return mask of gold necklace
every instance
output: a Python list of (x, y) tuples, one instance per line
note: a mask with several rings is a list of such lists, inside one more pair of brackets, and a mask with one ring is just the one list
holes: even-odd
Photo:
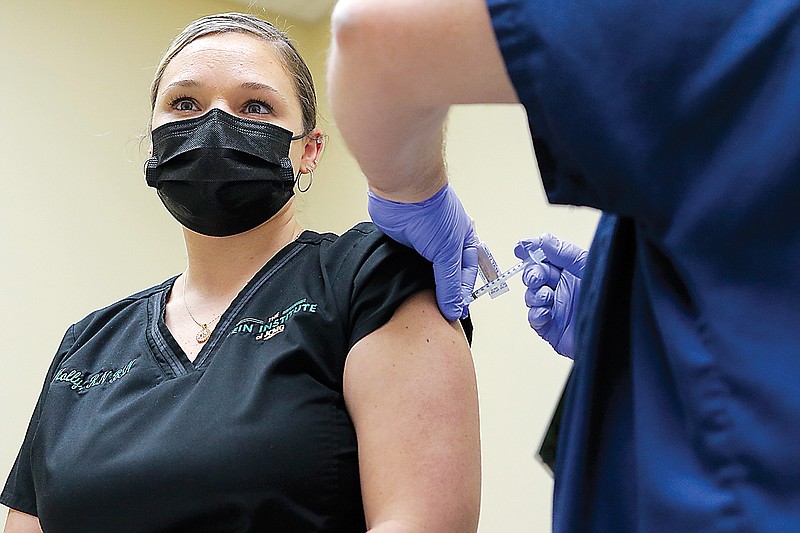
[(201, 344), (207, 341), (210, 337), (212, 332), (208, 326), (218, 319), (220, 315), (214, 317), (206, 323), (200, 323), (194, 318), (187, 304), (185, 296), (185, 291), (188, 277), (186, 272), (184, 272), (184, 280), (182, 292), (182, 297), (185, 309), (193, 322), (202, 329), (195, 335), (196, 341)]
[[(188, 268), (184, 273), (184, 280), (182, 290), (182, 298), (186, 311), (193, 322), (200, 327), (200, 331), (195, 336), (196, 341), (200, 344), (205, 343), (210, 338), (212, 331), (209, 327), (209, 325), (216, 321), (221, 315), (214, 316), (212, 319), (205, 323), (201, 323), (195, 319), (190, 310), (186, 301), (185, 294), (188, 276)], [(290, 243), (295, 241), (299, 237), (303, 230), (301, 229), (298, 231), (293, 232)]]

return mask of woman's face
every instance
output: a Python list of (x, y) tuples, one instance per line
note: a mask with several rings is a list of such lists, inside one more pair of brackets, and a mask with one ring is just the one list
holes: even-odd
[[(153, 130), (166, 123), (200, 116), (213, 108), (218, 108), (230, 114), (244, 118), (272, 123), (291, 131), (296, 135), (303, 133), (301, 105), (292, 80), (271, 43), (249, 34), (232, 32), (203, 36), (190, 43), (171, 60), (164, 71), (157, 94), (152, 123)], [(290, 157), (295, 171), (300, 170), (306, 156), (308, 137), (292, 143)]]

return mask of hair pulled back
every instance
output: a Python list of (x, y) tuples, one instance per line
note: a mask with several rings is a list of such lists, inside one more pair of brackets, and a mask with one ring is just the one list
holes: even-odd
[(207, 35), (234, 32), (251, 34), (273, 44), (285, 68), (294, 81), (294, 86), (302, 108), (303, 131), (307, 134), (316, 127), (317, 113), (317, 104), (313, 79), (306, 64), (287, 35), (270, 23), (251, 15), (239, 13), (225, 13), (206, 16), (192, 22), (177, 35), (170, 45), (159, 63), (150, 89), (151, 111), (155, 109), (156, 98), (162, 77), (167, 66), (174, 57), (189, 44), (199, 38)]

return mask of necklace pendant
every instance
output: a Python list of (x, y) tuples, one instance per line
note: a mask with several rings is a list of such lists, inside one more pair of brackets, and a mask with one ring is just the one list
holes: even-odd
[(207, 341), (211, 335), (211, 331), (206, 324), (201, 325), (201, 330), (197, 333), (196, 337), (196, 341), (201, 344)]

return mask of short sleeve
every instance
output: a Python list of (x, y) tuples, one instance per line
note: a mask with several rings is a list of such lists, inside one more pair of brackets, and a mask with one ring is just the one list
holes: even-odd
[(422, 290), (434, 288), (432, 265), (413, 250), (395, 242), (384, 235), (371, 224), (360, 224), (339, 238), (339, 244), (350, 246), (349, 251), (341, 259), (335, 281), (347, 320), (348, 350), (362, 338), (387, 323), (400, 305), (410, 296)]
[(44, 382), (42, 390), (36, 404), (21, 447), (0, 497), (0, 503), (12, 509), (34, 516), (38, 516), (31, 460), (31, 451), (32, 443), (38, 427), (40, 412), (46, 398), (48, 389), (57, 369), (75, 343), (74, 326), (71, 326), (67, 331), (51, 364)]

